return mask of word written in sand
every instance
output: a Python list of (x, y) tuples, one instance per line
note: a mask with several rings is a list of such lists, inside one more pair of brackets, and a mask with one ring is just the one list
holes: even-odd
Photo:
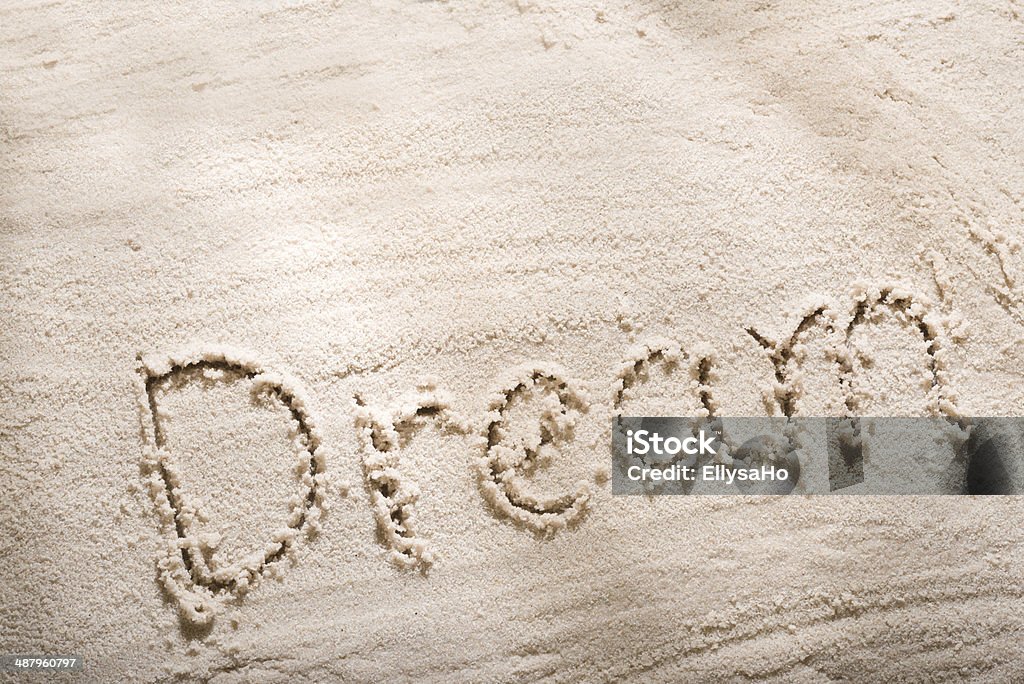
[[(328, 450), (310, 399), (294, 377), (272, 370), (248, 353), (226, 348), (199, 348), (166, 355), (139, 355), (139, 411), (144, 425), (143, 474), (168, 542), (159, 564), (161, 584), (178, 601), (183, 617), (195, 624), (208, 624), (223, 601), (238, 600), (263, 577), (281, 575), (285, 560), (302, 538), (314, 539), (329, 507), (330, 476)], [(465, 437), (477, 453), (475, 470), (479, 488), (490, 512), (536, 534), (550, 535), (579, 523), (593, 500), (595, 483), (608, 482), (610, 470), (599, 466), (591, 477), (550, 496), (536, 491), (534, 480), (539, 470), (551, 467), (547, 454), (574, 439), (575, 428), (596, 402), (556, 366), (533, 364), (513, 369), (496, 388), (481, 420), (472, 420), (455, 412), (445, 392), (429, 383), (391, 409), (373, 408), (358, 396), (354, 399), (355, 425), (363, 441), (362, 472), (382, 544), (398, 567), (427, 569), (435, 558), (428, 539), (420, 534), (416, 515), (419, 487), (403, 467), (401, 452), (411, 435), (431, 422), (445, 434)], [(181, 485), (188, 478), (170, 460), (160, 399), (197, 373), (219, 377), (227, 373), (246, 379), (287, 409), (294, 425), (298, 483), (305, 495), (294, 497), (278, 528), (267, 531), (266, 542), (232, 565), (218, 567), (210, 558), (218, 540), (195, 531), (196, 508)], [(809, 335), (820, 334), (830, 349), (846, 411), (855, 416), (862, 393), (857, 391), (857, 360), (848, 350), (852, 335), (884, 314), (892, 316), (926, 343), (931, 386), (924, 409), (931, 415), (956, 415), (955, 397), (948, 385), (942, 319), (926, 300), (896, 286), (856, 289), (849, 307), (839, 308), (821, 302), (808, 311), (790, 337), (779, 341), (751, 329), (747, 330), (774, 366), (775, 381), (765, 393), (775, 404), (768, 413), (790, 417), (798, 412), (803, 391), (802, 346)], [(617, 414), (649, 379), (654, 368), (680, 373), (683, 391), (694, 399), (694, 416), (715, 417), (716, 405), (713, 397), (714, 355), (709, 349), (690, 354), (672, 340), (653, 340), (634, 348), (612, 379), (606, 405)], [(510, 408), (530, 397), (538, 398), (543, 409), (536, 415), (537, 429), (526, 439), (511, 428)], [(707, 447), (699, 438), (694, 444), (679, 443), (680, 451)]]

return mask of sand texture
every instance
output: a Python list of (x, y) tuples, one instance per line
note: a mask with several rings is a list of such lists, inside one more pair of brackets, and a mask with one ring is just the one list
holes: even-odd
[(1015, 0), (838, 3), (762, 0), (705, 3), (165, 2), (0, 0), (0, 653), (79, 654), (87, 668), (55, 679), (92, 682), (547, 681), (1024, 681), (1024, 506), (1017, 497), (613, 497), (608, 482), (612, 415), (1024, 415), (1024, 6)]

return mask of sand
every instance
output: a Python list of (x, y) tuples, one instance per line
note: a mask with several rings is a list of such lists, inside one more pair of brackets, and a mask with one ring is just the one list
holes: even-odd
[(66, 681), (771, 681), (1012, 680), (1024, 678), (1024, 536), (1017, 497), (612, 497), (609, 481), (611, 415), (841, 415), (1021, 415), (1024, 411), (1024, 257), (1020, 249), (1024, 179), (1024, 7), (1015, 2), (902, 2), (540, 3), (83, 3), (0, 2), (0, 579), (0, 653), (78, 654), (86, 668)]

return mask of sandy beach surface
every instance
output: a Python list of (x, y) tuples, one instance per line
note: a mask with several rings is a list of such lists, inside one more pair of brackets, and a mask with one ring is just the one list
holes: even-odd
[(839, 415), (1024, 415), (1024, 342), (1024, 4), (1002, 1), (619, 3), (35, 2), (0, 1), (0, 654), (77, 654), (86, 669), (55, 678), (85, 682), (553, 681), (1024, 681), (1024, 507), (1017, 497), (613, 497), (608, 482), (612, 415)]

